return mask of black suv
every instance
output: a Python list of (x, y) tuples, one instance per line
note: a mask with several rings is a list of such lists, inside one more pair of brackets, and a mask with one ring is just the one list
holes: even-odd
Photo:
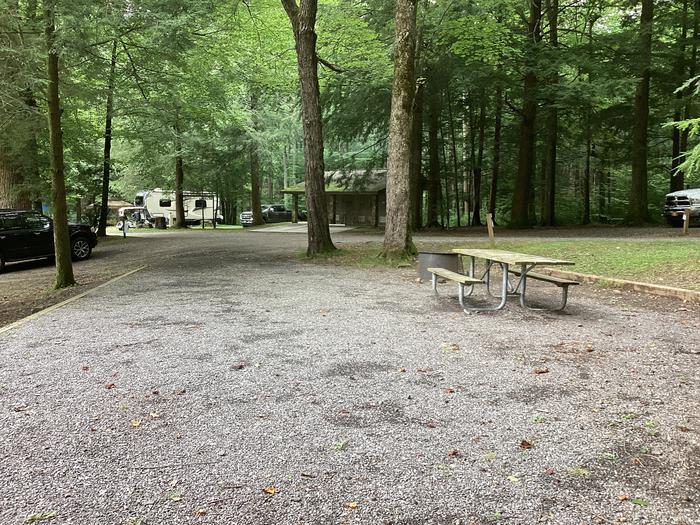
[[(53, 223), (51, 219), (34, 211), (25, 210), (0, 209), (0, 273), (4, 268), (6, 262), (54, 256)], [(76, 260), (83, 260), (89, 258), (93, 249), (97, 244), (97, 238), (90, 226), (81, 224), (69, 224), (72, 258)]]

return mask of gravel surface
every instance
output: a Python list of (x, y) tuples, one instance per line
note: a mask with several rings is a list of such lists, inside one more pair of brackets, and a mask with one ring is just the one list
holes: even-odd
[(464, 316), (450, 293), (437, 298), (408, 271), (368, 271), (299, 262), (295, 254), (304, 249), (304, 236), (243, 233), (197, 237), (185, 234), (166, 238), (180, 249), (147, 259), (150, 267), (4, 334), (0, 343), (0, 524), (21, 524), (31, 515), (56, 512), (49, 524), (235, 524), (306, 523), (479, 524), (700, 523), (700, 310), (693, 306), (581, 286), (574, 288), (566, 314), (527, 311), (512, 303), (502, 312)]

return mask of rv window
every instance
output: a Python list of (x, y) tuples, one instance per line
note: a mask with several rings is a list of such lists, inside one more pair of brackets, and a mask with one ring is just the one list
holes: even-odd
[(137, 196), (135, 200), (135, 205), (138, 206), (143, 206), (143, 196)]
[(171, 207), (171, 203), (172, 204), (170, 199), (160, 199), (159, 204), (160, 207), (167, 208)]
[(205, 208), (207, 207), (207, 203), (205, 199), (198, 199), (196, 200), (195, 201), (195, 208), (197, 209), (201, 208)]

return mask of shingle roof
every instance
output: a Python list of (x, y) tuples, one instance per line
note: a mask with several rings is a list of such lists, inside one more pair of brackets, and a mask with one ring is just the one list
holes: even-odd
[[(326, 184), (325, 185), (326, 193), (333, 194), (376, 194), (386, 189), (386, 170), (340, 170), (336, 171), (326, 171), (324, 175)], [(283, 189), (281, 193), (286, 194), (305, 193), (305, 184), (302, 182)]]

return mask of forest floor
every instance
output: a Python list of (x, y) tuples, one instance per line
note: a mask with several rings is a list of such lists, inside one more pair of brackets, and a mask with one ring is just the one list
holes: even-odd
[[(433, 297), (429, 285), (416, 283), (414, 269), (370, 269), (299, 261), (306, 239), (301, 235), (179, 232), (101, 243), (93, 260), (75, 266), (80, 280), (100, 267), (100, 280), (146, 264), (146, 268), (0, 335), (0, 523), (11, 525), (52, 516), (50, 523), (161, 524), (376, 523), (407, 524), (534, 524), (629, 523), (689, 525), (700, 522), (700, 306), (583, 285), (575, 288), (565, 313), (533, 312), (511, 304), (501, 312), (465, 316), (451, 296)], [(0, 278), (4, 295), (8, 289), (50, 283), (52, 267), (16, 268)], [(349, 236), (336, 239), (339, 245), (370, 241)], [(548, 290), (534, 284), (535, 295)]]

